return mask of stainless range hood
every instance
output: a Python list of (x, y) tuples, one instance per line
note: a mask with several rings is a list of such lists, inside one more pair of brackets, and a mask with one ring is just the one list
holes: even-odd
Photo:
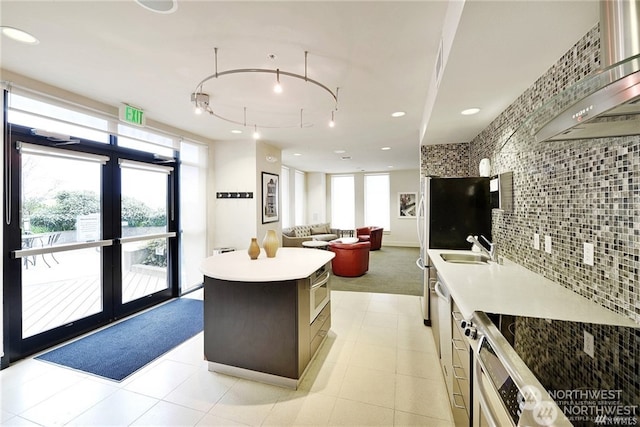
[(567, 140), (640, 135), (640, 0), (600, 0), (600, 27), (602, 71), (579, 82), (556, 97), (536, 113), (535, 123), (543, 123), (534, 133), (537, 142), (552, 140)]

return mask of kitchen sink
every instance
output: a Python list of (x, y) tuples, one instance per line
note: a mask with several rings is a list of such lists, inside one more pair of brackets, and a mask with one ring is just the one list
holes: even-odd
[(440, 255), (443, 260), (450, 263), (469, 264), (482, 265), (488, 263), (489, 259), (486, 255), (480, 254), (456, 253), (441, 253)]

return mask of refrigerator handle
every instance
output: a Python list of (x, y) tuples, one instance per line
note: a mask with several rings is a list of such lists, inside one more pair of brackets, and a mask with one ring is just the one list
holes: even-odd
[[(421, 228), (421, 221), (424, 221), (423, 214), (424, 200), (424, 196), (421, 196), (416, 213), (416, 224), (419, 243), (421, 251), (421, 258), (422, 256), (423, 249), (424, 247), (423, 234)], [(424, 264), (424, 259), (423, 262)]]

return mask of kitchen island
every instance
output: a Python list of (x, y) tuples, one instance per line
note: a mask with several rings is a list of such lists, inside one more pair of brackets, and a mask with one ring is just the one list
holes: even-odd
[[(330, 306), (330, 261), (334, 256), (333, 252), (298, 248), (280, 248), (275, 258), (267, 258), (263, 250), (257, 260), (251, 260), (245, 251), (230, 252), (206, 258), (200, 266), (204, 276), (204, 345), (205, 357), (209, 363), (208, 370), (296, 389), (308, 365), (327, 333), (331, 325)], [(314, 295), (323, 295), (311, 289), (314, 284), (323, 284), (325, 291), (323, 301), (314, 301)]]

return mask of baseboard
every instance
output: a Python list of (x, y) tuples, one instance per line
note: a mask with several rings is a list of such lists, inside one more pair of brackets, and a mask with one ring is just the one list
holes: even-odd
[(393, 242), (384, 241), (383, 239), (382, 246), (382, 247), (386, 246), (395, 247), (407, 247), (418, 248), (420, 247), (418, 243), (414, 242)]

